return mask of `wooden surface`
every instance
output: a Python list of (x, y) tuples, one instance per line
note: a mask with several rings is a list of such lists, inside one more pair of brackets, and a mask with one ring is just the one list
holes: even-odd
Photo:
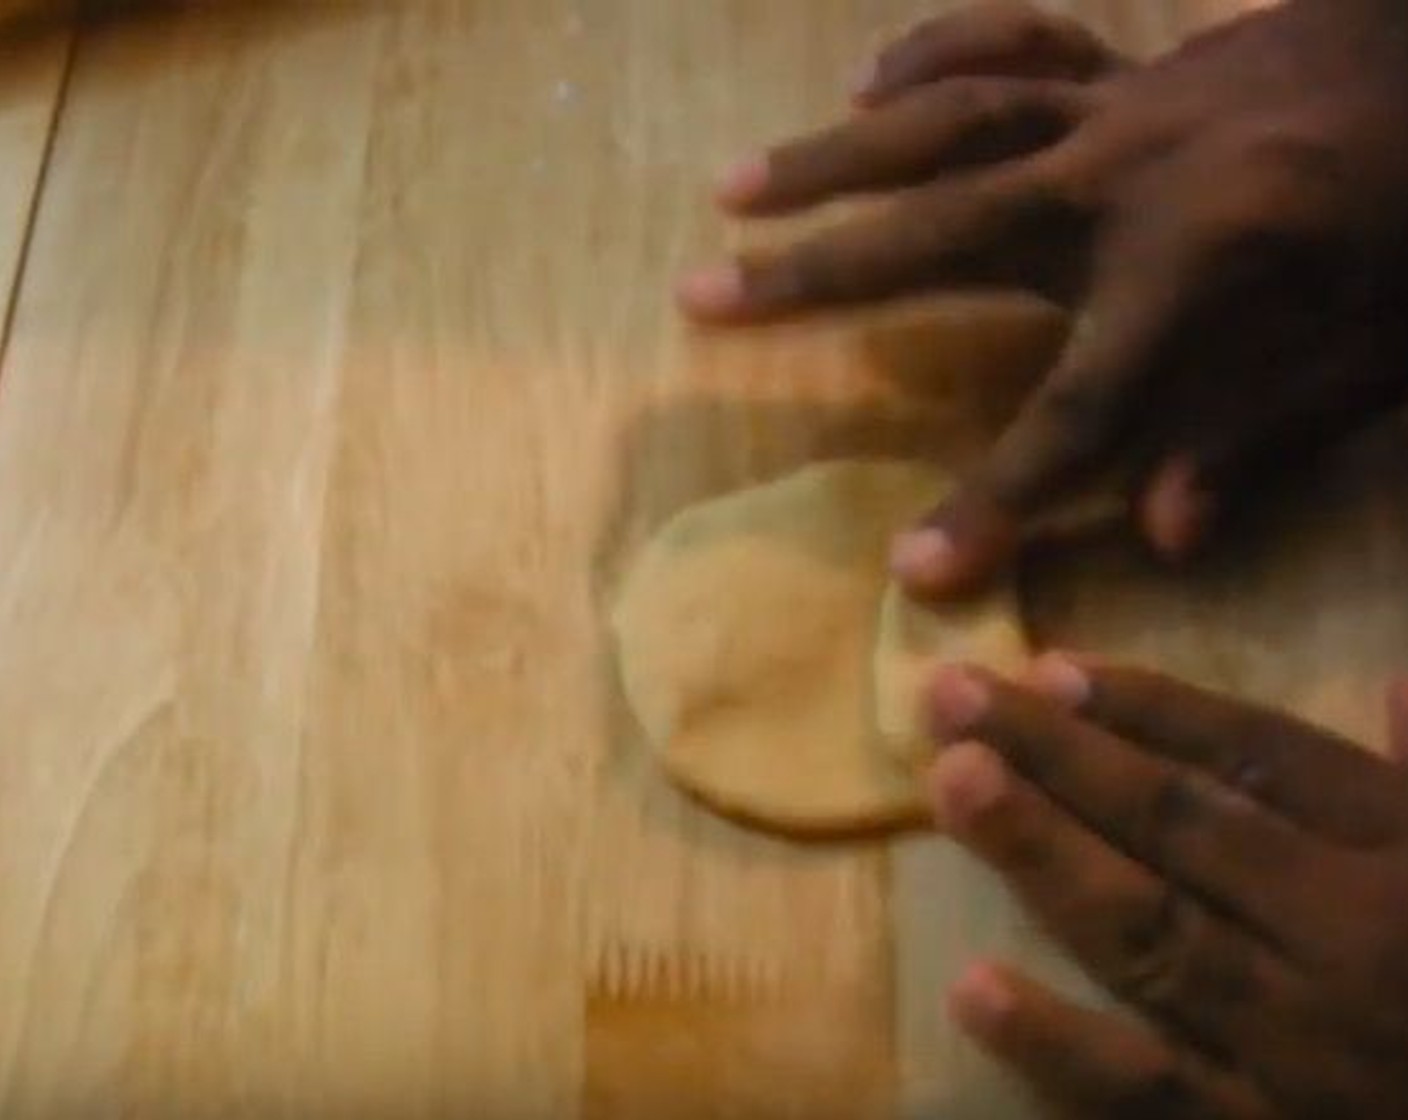
[(69, 21), (57, 4), (50, 20), (18, 29), (6, 19), (29, 13), (27, 8), (12, 9), (0, 0), (0, 169), (0, 296), (5, 326), (0, 331), (0, 345), (12, 311), (11, 295), (15, 291), (39, 198), (42, 178), (57, 121), (74, 39)]
[[(1039, 368), (1060, 326), (1030, 309), (969, 304), (722, 339), (691, 333), (671, 314), (667, 285), (681, 264), (736, 240), (702, 205), (706, 175), (734, 152), (837, 112), (843, 80), (865, 48), (931, 6), (916, 0), (444, 0), (282, 4), (230, 2), (96, 26), (26, 62), (36, 75), (1, 113), (0, 273), (24, 259), (0, 382), (0, 1116), (761, 1117), (1014, 1116), (1011, 1089), (957, 1042), (937, 1014), (939, 986), (975, 950), (1044, 955), (987, 878), (932, 842), (815, 851), (741, 833), (680, 802), (644, 770), (612, 676), (600, 614), (602, 591), (642, 539), (680, 504), (827, 454), (942, 447), (957, 460), (973, 453), (997, 416), (993, 378)], [(1408, 561), (1395, 445), (1387, 445), (1366, 487), (1348, 465), (1249, 548), (1179, 582), (1152, 572), (1119, 543), (1085, 542), (1039, 557), (1025, 575), (1040, 637), (1137, 653), (1373, 733), (1371, 697), (1408, 641), (1408, 610), (1395, 586)], [(1136, 49), (1154, 50), (1214, 5), (1112, 0), (1073, 5)]]

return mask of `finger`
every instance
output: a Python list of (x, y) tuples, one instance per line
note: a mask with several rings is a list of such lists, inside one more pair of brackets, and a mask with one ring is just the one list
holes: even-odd
[[(949, 667), (937, 673), (930, 690), (931, 712), (941, 741), (975, 737), (994, 749), (1024, 778), (1126, 854), (1241, 919), (1279, 945), (1283, 930), (1297, 931), (1312, 928), (1317, 899), (1305, 897), (1302, 885), (1312, 880), (1320, 849), (1300, 830), (1206, 772), (1139, 749), (1104, 728), (1073, 715), (1059, 704), (977, 671)], [(1062, 662), (1039, 663), (1048, 673), (1061, 670)]]
[(1198, 466), (1192, 455), (1177, 454), (1168, 458), (1158, 469), (1147, 484), (1138, 504), (1138, 515), (1145, 537), (1156, 552), (1169, 561), (1180, 561), (1194, 554), (1207, 538), (1218, 515), (1217, 498), (1205, 490), (1200, 478)]
[(1084, 82), (1118, 67), (1118, 59), (1095, 35), (1073, 20), (1054, 16), (1024, 4), (1007, 2), (979, 4), (960, 12), (923, 23), (882, 51), (859, 75), (852, 89), (858, 104), (875, 107), (915, 87), (956, 75), (973, 74), (1060, 78)]
[(1013, 285), (1037, 289), (1049, 287), (1068, 260), (1053, 244), (1071, 229), (1071, 217), (1064, 203), (1054, 196), (1038, 169), (1029, 164), (969, 174), (956, 181), (909, 192), (885, 212), (824, 232), (768, 258), (746, 260), (693, 274), (685, 279), (678, 294), (685, 309), (700, 320), (734, 323), (772, 319), (809, 310), (878, 300), (921, 288), (978, 285)]
[(1082, 87), (1063, 82), (970, 77), (948, 81), (912, 94), (876, 112), (856, 118), (828, 130), (778, 147), (762, 157), (749, 158), (723, 175), (717, 193), (722, 204), (746, 214), (780, 213), (815, 204), (845, 193), (913, 185), (945, 170), (1005, 159), (1037, 149), (1068, 133), (1082, 117), (1088, 97)]
[(1297, 991), (1284, 965), (1267, 953), (1263, 946), (1098, 837), (1008, 767), (992, 749), (970, 741), (943, 750), (931, 771), (930, 782), (937, 823), (946, 833), (995, 869), (1025, 906), (1099, 981), (1123, 999), (1221, 1052), (1234, 1045), (1250, 1060), (1285, 1043), (1278, 1035)]
[(1140, 669), (1053, 657), (1032, 683), (1047, 695), (1079, 708), (1081, 715), (1129, 741), (1207, 771), (1223, 783), (1328, 839), (1357, 846), (1376, 847), (1402, 836), (1408, 811), (1408, 788), (1399, 772), (1342, 737), (1279, 713), (1232, 699)]
[[(1234, 133), (1165, 166), (1124, 204), (1099, 264), (1087, 310), (1056, 369), (1039, 388), (974, 476), (924, 524), (932, 544), (945, 536), (947, 562), (902, 575), (916, 595), (934, 597), (965, 589), (990, 574), (1027, 522), (1147, 431), (1159, 426), (1158, 419), (1134, 411), (1134, 405), (1153, 406), (1153, 389), (1192, 336), (1226, 320), (1224, 292), (1239, 293), (1268, 269), (1264, 253), (1245, 268), (1249, 233), (1288, 244), (1289, 260), (1319, 260), (1315, 231), (1325, 206), (1315, 192), (1288, 192), (1275, 177), (1244, 175), (1229, 178), (1225, 189), (1209, 193), (1202, 189), (1211, 174), (1226, 174), (1228, 145), (1245, 143), (1245, 135)], [(1052, 180), (1098, 181), (1102, 142), (1082, 142), (1080, 134), (1052, 151)], [(1198, 531), (1196, 504), (1180, 510), (1175, 502), (1174, 546)]]
[(1408, 388), (1408, 379), (1367, 357), (1337, 362), (1333, 369), (1311, 374), (1302, 383), (1279, 387), (1275, 397), (1256, 396), (1218, 423), (1209, 423), (1205, 409), (1198, 413), (1148, 483), (1139, 507), (1146, 535), (1157, 550), (1175, 560), (1192, 553), (1239, 502), (1264, 495), (1266, 484), (1303, 465), (1372, 418), (1399, 404)]
[(995, 1057), (1010, 1067), (1059, 1115), (1074, 1117), (1137, 1117), (1141, 1120), (1206, 1117), (1222, 1120), (1270, 1120), (1269, 1106), (1253, 1086), (1195, 1055), (1179, 1049), (1153, 1031), (1122, 1018), (1075, 1005), (1028, 978), (996, 965), (981, 963), (969, 968), (950, 992), (949, 1009), (963, 1030)]
[(897, 543), (893, 566), (902, 582), (919, 597), (938, 597), (966, 590), (990, 576), (1017, 546), (1023, 523), (1109, 459), (1117, 444), (1120, 426), (1132, 403), (1157, 370), (1192, 300), (1191, 268), (1177, 261), (1182, 249), (1168, 256), (1135, 250), (1115, 254), (1104, 267), (1088, 305), (1055, 368), (1028, 401), (981, 466), (952, 497), (914, 530), (915, 538)]

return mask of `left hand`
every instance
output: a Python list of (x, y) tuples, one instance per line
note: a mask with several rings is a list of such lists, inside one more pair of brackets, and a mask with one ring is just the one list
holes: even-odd
[(1145, 672), (1047, 655), (1021, 687), (975, 670), (945, 669), (931, 688), (932, 716), (944, 747), (930, 774), (939, 826), (1001, 873), (1018, 897), (1102, 984), (1142, 1013), (1150, 1026), (1075, 1006), (997, 963), (977, 963), (950, 993), (952, 1014), (981, 1044), (1015, 1068), (1060, 1115), (1115, 1117), (1303, 1118), (1408, 1116), (1408, 771), (1308, 725)]
[(1017, 415), (944, 504), (895, 542), (895, 573), (923, 599), (961, 593), (995, 573), (1044, 519), (1093, 484), (1128, 492), (1130, 514), (1156, 552), (1174, 561), (1189, 556), (1242, 506), (1264, 500), (1268, 482), (1393, 409), (1408, 395), (1408, 153), (1408, 11), (1385, 0), (1296, 0), (1251, 11), (1145, 65), (1119, 60), (1075, 23), (1027, 3), (990, 0), (925, 24), (884, 51), (864, 97), (865, 113), (742, 162), (724, 177), (719, 199), (732, 213), (755, 217), (809, 209), (836, 197), (868, 195), (876, 202), (863, 213), (769, 253), (753, 253), (688, 275), (679, 295), (689, 313), (709, 323), (738, 324), (921, 292), (991, 287), (1035, 292), (1072, 311), (1076, 324), (1056, 362), (1032, 388)]

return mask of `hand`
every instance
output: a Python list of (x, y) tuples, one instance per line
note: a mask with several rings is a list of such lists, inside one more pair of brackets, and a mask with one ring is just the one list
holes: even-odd
[(984, 577), (1008, 556), (1031, 520), (1102, 472), (1133, 478), (1133, 510), (1152, 545), (1170, 557), (1184, 556), (1252, 483), (1397, 402), (1408, 385), (1408, 21), (1403, 5), (1379, 0), (1292, 0), (1221, 28), (1146, 66), (1123, 63), (1078, 26), (1013, 3), (991, 4), (925, 25), (884, 52), (860, 95), (866, 111), (831, 130), (783, 145), (728, 172), (719, 188), (722, 203), (741, 215), (781, 214), (859, 192), (888, 195), (888, 207), (765, 257), (751, 257), (686, 277), (680, 292), (684, 307), (703, 320), (738, 324), (927, 289), (998, 285), (1041, 293), (1078, 313), (1064, 353), (980, 467), (951, 501), (895, 546), (897, 572), (920, 594), (948, 594)]
[[(1085, 1117), (1307, 1118), (1408, 1116), (1408, 771), (1304, 724), (1147, 673), (1050, 655), (1038, 661), (1023, 688), (976, 671), (945, 669), (932, 685), (933, 715), (944, 746), (930, 776), (939, 826), (1001, 873), (1020, 899), (1101, 983), (1143, 1013), (1150, 1025), (1076, 1007), (1000, 964), (980, 963), (951, 993), (951, 1010), (965, 1030), (1024, 1077), (1060, 1114)], [(1398, 690), (1394, 725), (1402, 747), (1408, 698)]]

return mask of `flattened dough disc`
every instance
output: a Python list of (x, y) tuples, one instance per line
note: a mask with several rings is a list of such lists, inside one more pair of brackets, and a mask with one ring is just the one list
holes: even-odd
[(623, 585), (613, 614), (625, 692), (664, 769), (677, 784), (728, 815), (796, 833), (843, 833), (917, 820), (923, 808), (909, 770), (878, 747), (870, 684), (876, 614), (884, 584), (889, 534), (934, 501), (938, 481), (932, 470), (911, 464), (851, 462), (814, 465), (783, 479), (688, 508), (671, 520), (645, 550)]
[(840, 834), (913, 824), (924, 815), (922, 801), (904, 750), (887, 751), (880, 742), (875, 717), (876, 619), (885, 586), (890, 535), (931, 506), (948, 483), (930, 467), (909, 462), (838, 462), (811, 466), (783, 479), (681, 511), (648, 545), (622, 585), (612, 616), (626, 695), (666, 772), (675, 783), (726, 814), (794, 834)]
[(932, 757), (934, 748), (922, 714), (923, 683), (939, 663), (979, 664), (1000, 672), (1011, 672), (1028, 654), (1013, 593), (1006, 587), (994, 588), (980, 598), (940, 605), (916, 603), (895, 583), (885, 590), (879, 613), (874, 666), (876, 724), (886, 751), (895, 759), (912, 766)]

